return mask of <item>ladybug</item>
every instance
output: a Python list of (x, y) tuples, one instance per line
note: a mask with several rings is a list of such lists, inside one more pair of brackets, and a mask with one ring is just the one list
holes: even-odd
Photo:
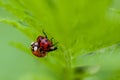
[(48, 39), (48, 38), (45, 32), (43, 31), (44, 36), (38, 36), (36, 42), (32, 42), (31, 45), (31, 50), (34, 55), (38, 57), (42, 57), (46, 56), (48, 52), (53, 51), (57, 49), (57, 47), (55, 45), (58, 43), (53, 44), (52, 39), (54, 38)]

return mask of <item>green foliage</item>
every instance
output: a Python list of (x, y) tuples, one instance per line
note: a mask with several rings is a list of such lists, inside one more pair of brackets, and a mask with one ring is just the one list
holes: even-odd
[[(119, 67), (112, 66), (114, 65), (119, 66), (120, 64), (114, 61), (119, 61), (119, 57), (117, 56), (119, 52), (119, 46), (114, 46), (114, 45), (119, 43), (120, 39), (119, 35), (120, 33), (120, 23), (119, 10), (115, 9), (112, 5), (113, 1), (111, 0), (57, 0), (35, 0), (31, 1), (27, 0), (1, 0), (0, 3), (1, 8), (2, 8), (9, 12), (15, 17), (14, 19), (4, 18), (1, 17), (0, 22), (3, 22), (8, 24), (14, 27), (22, 32), (31, 40), (35, 40), (37, 36), (42, 34), (41, 31), (43, 29), (48, 33), (51, 35), (59, 42), (57, 51), (49, 53), (47, 57), (41, 59), (35, 58), (36, 59), (41, 63), (45, 64), (47, 68), (48, 68), (54, 73), (53, 76), (55, 80), (74, 80), (77, 78), (80, 80), (84, 79), (85, 80), (117, 80), (113, 77), (119, 75), (119, 68)], [(24, 44), (15, 42), (14, 42), (10, 44), (33, 56), (28, 48)], [(109, 72), (111, 72), (108, 74), (113, 76), (107, 76), (108, 71)], [(78, 72), (73, 72), (77, 69)], [(34, 80), (38, 80), (36, 79), (31, 79)], [(118, 70), (116, 73), (117, 68)], [(105, 47), (105, 52), (104, 50)], [(110, 49), (112, 50), (107, 50)], [(115, 73), (114, 75), (112, 74)], [(103, 75), (105, 74), (106, 76)], [(109, 78), (112, 77), (114, 78)], [(47, 79), (48, 80), (51, 78)]]

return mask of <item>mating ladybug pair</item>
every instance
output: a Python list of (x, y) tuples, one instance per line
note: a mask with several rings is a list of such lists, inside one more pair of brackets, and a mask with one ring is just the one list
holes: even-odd
[(38, 57), (42, 57), (46, 56), (47, 52), (53, 51), (57, 49), (57, 47), (55, 45), (58, 43), (53, 44), (52, 39), (54, 38), (48, 39), (48, 38), (45, 32), (43, 31), (44, 36), (38, 36), (37, 40), (35, 41), (37, 42), (32, 42), (31, 45), (31, 49), (33, 54)]

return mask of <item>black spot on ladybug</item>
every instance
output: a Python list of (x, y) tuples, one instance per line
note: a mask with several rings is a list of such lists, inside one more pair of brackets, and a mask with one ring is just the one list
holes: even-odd
[(47, 38), (45, 41), (46, 42), (48, 42)]

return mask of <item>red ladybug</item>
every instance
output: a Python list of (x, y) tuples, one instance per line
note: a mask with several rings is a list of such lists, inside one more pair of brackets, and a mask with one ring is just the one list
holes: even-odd
[(35, 41), (37, 42), (32, 42), (31, 45), (31, 50), (34, 55), (38, 57), (42, 57), (46, 56), (47, 52), (53, 51), (57, 49), (57, 47), (55, 45), (58, 43), (53, 44), (52, 40), (53, 38), (50, 40), (48, 39), (46, 34), (43, 30), (43, 34), (46, 36), (38, 36), (37, 40)]

